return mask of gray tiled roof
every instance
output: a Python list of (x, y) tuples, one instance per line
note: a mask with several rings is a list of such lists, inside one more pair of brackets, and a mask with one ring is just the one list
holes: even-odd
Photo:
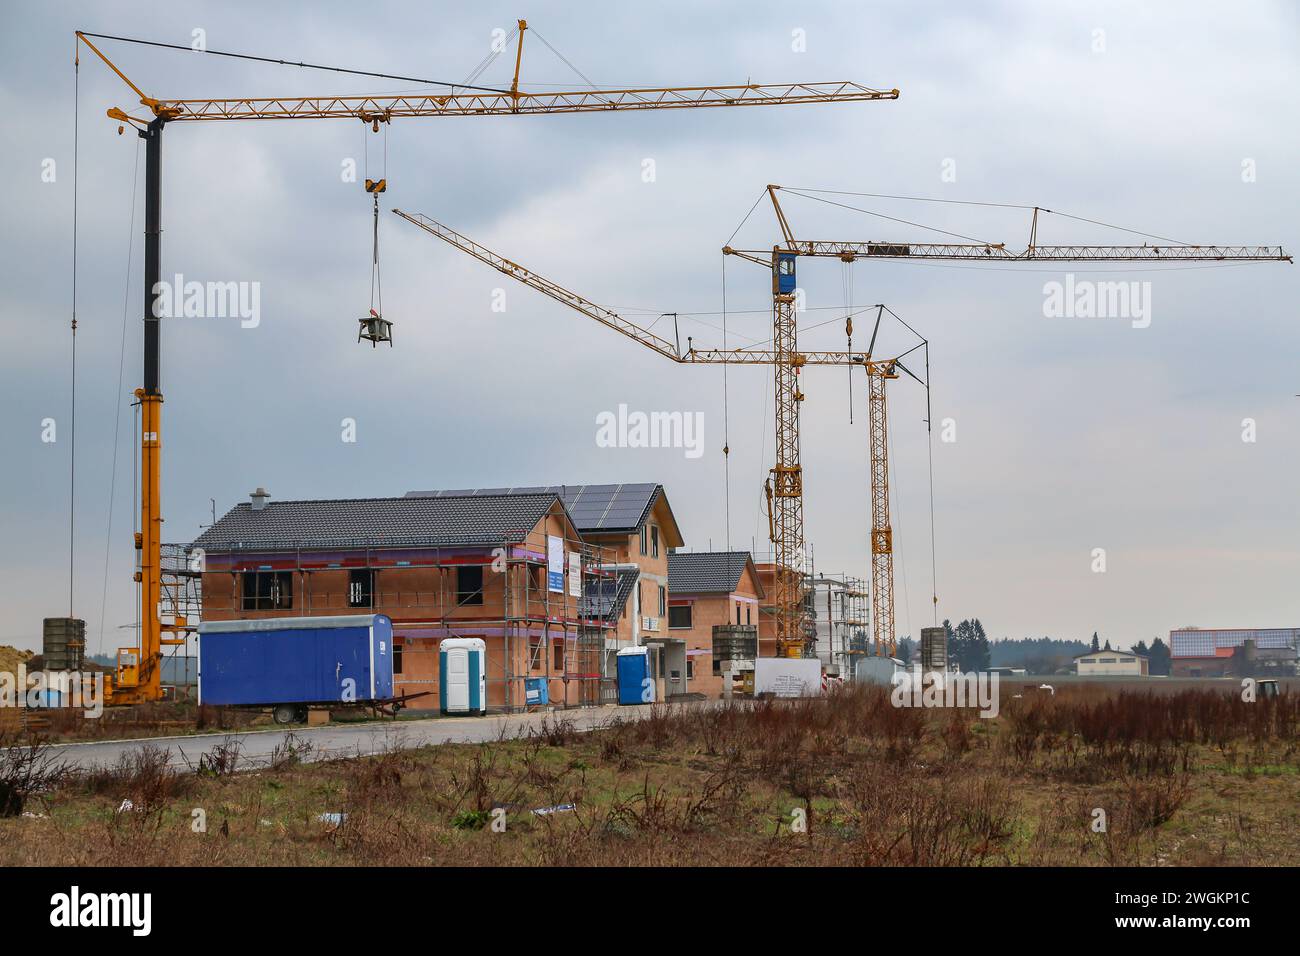
[[(741, 551), (688, 553), (670, 552), (668, 556), (668, 587), (670, 593), (733, 592), (737, 587), (744, 571), (751, 561), (750, 553)], [(758, 578), (754, 575), (756, 586)]]
[(427, 498), (412, 497), (269, 502), (263, 509), (255, 512), (247, 502), (235, 507), (202, 534), (193, 544), (208, 551), (396, 547), (444, 547), (494, 545), (522, 541), (559, 498), (554, 493), (516, 493), (506, 494)]
[(663, 492), (662, 486), (654, 483), (627, 483), (622, 484), (562, 485), (440, 491), (414, 491), (406, 493), (408, 497), (475, 496), (525, 493), (544, 493), (560, 495), (578, 530), (583, 533), (596, 533), (635, 532), (648, 516), (655, 502)]

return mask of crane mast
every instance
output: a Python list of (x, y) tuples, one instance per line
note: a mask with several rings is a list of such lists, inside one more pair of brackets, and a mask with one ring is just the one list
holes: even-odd
[(803, 476), (800, 458), (800, 404), (804, 399), (799, 380), (801, 362), (798, 355), (797, 319), (793, 291), (787, 294), (778, 291), (774, 296), (773, 326), (775, 415), (775, 464), (771, 471), (770, 511), (775, 563), (774, 574), (774, 605), (777, 657), (802, 657), (806, 614), (803, 605), (803, 576), (805, 565), (805, 547), (803, 501)]
[(808, 83), (720, 85), (530, 93), (519, 90), (523, 40), (528, 23), (520, 19), (512, 85), (509, 91), (479, 88), (443, 95), (339, 96), (170, 99), (148, 96), (92, 42), (105, 36), (77, 30), (78, 56), (82, 42), (132, 90), (150, 114), (141, 118), (115, 106), (106, 111), (109, 118), (133, 127), (146, 142), (144, 312), (144, 384), (135, 394), (141, 406), (141, 532), (136, 536), (141, 628), (138, 649), (120, 649), (112, 696), (113, 703), (133, 703), (161, 699), (162, 646), (183, 643), (192, 626), (181, 616), (164, 623), (161, 610), (166, 569), (162, 566), (161, 468), (162, 445), (161, 318), (154, 305), (161, 281), (161, 218), (162, 132), (169, 123), (250, 120), (346, 119), (363, 121), (377, 132), (380, 124), (407, 117), (518, 115), (786, 105), (898, 99), (898, 89), (880, 90), (847, 81)]
[(896, 632), (894, 627), (893, 576), (893, 546), (889, 507), (889, 481), (886, 382), (898, 374), (892, 371), (869, 377), (868, 435), (871, 503), (871, 558), (873, 650), (876, 655), (894, 656), (896, 649)]

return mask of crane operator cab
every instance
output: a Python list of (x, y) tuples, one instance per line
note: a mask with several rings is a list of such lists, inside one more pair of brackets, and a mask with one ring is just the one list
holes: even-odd
[(792, 253), (776, 252), (773, 267), (773, 295), (793, 295), (796, 287), (795, 269), (796, 255)]

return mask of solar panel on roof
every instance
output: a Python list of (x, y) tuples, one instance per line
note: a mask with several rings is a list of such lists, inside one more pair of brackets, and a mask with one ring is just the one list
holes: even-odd
[(646, 508), (659, 486), (653, 483), (633, 483), (627, 484), (522, 486), (503, 488), (415, 491), (406, 493), (408, 498), (478, 497), (495, 495), (544, 493), (560, 495), (578, 527), (589, 529), (631, 528), (637, 525), (645, 513)]

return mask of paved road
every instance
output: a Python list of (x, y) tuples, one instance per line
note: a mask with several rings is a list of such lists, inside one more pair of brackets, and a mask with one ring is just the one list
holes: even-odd
[(238, 741), (239, 751), (238, 769), (245, 770), (268, 765), (276, 748), (283, 745), (288, 732), (311, 745), (311, 753), (303, 759), (316, 760), (372, 754), (391, 747), (408, 748), (446, 743), (472, 743), (524, 736), (541, 728), (546, 720), (569, 720), (578, 731), (588, 731), (607, 726), (611, 721), (645, 719), (653, 711), (709, 706), (717, 702), (694, 702), (647, 706), (608, 706), (549, 713), (518, 714), (482, 717), (414, 719), (356, 724), (333, 724), (313, 727), (299, 726), (287, 731), (282, 729), (63, 744), (49, 748), (64, 765), (75, 769), (114, 766), (122, 756), (150, 745), (167, 749), (170, 765), (179, 768), (197, 766), (200, 756), (230, 741)]

